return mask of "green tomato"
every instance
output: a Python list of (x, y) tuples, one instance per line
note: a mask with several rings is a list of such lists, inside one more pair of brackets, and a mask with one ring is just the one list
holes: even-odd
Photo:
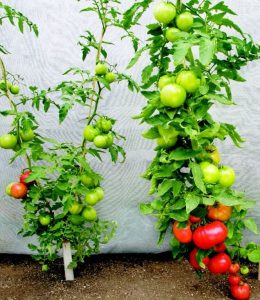
[(107, 71), (107, 66), (105, 64), (99, 63), (96, 65), (95, 71), (96, 75), (106, 75)]
[(193, 25), (193, 17), (191, 13), (189, 12), (185, 12), (183, 13), (182, 13), (176, 17), (176, 24), (179, 29), (183, 31), (189, 31)]
[(8, 81), (6, 81), (6, 84), (4, 80), (1, 80), (0, 83), (0, 89), (4, 91), (6, 91), (11, 88), (12, 84)]
[(92, 222), (90, 221), (95, 221), (97, 218), (97, 214), (96, 210), (92, 207), (87, 207), (83, 210), (82, 215), (82, 217), (86, 220)]
[(47, 214), (43, 215), (40, 215), (39, 220), (40, 224), (43, 226), (48, 226), (50, 224), (51, 220), (51, 215)]
[(174, 5), (170, 3), (164, 2), (160, 2), (162, 3), (158, 3), (155, 7), (153, 13), (156, 20), (161, 23), (166, 24), (170, 23), (175, 17), (176, 15), (176, 10)]
[(108, 72), (105, 76), (106, 81), (109, 83), (113, 83), (117, 78), (115, 74), (111, 72)]
[(183, 105), (186, 99), (186, 92), (184, 88), (177, 84), (168, 84), (161, 90), (160, 95), (161, 101), (163, 105), (168, 106), (174, 108), (181, 107), (179, 106)]
[(214, 184), (218, 182), (219, 181), (220, 173), (218, 167), (215, 166), (215, 165), (205, 161), (200, 163), (201, 170), (203, 175), (203, 179), (205, 183)]
[(169, 84), (174, 83), (175, 79), (175, 77), (173, 76), (165, 75), (161, 77), (160, 78), (158, 84), (158, 86), (160, 90), (164, 87)]
[(22, 131), (20, 133), (22, 140), (26, 142), (29, 141), (33, 140), (35, 135), (34, 136), (34, 131), (32, 129), (28, 129), (30, 130)]
[(44, 272), (48, 272), (49, 268), (48, 265), (44, 264), (42, 266), (42, 271)]
[(93, 178), (86, 174), (83, 174), (81, 177), (81, 182), (87, 187), (94, 187), (98, 184), (98, 180), (94, 180)]
[(112, 128), (112, 124), (111, 120), (106, 119), (104, 118), (100, 118), (97, 122), (97, 127), (102, 131), (106, 133), (108, 133)]
[(196, 92), (200, 85), (200, 81), (197, 77), (193, 71), (181, 71), (178, 75), (176, 79), (176, 83), (183, 87), (188, 93), (192, 93)]
[(174, 146), (175, 146), (176, 142), (177, 144), (178, 137), (176, 136), (177, 137), (172, 137), (167, 139), (167, 140), (162, 137), (158, 138), (157, 139), (157, 145), (163, 148), (170, 148)]
[(82, 211), (83, 207), (84, 206), (76, 201), (75, 202), (74, 201), (72, 205), (69, 209), (69, 212), (73, 215), (77, 215)]
[(220, 170), (220, 173), (219, 182), (223, 187), (227, 187), (227, 188), (232, 186), (235, 182), (236, 178), (236, 176), (235, 172), (233, 168), (227, 166), (223, 166)]
[(180, 38), (179, 33), (181, 32), (178, 28), (172, 27), (170, 29), (169, 27), (166, 31), (166, 39), (170, 42), (174, 42), (178, 40)]
[(11, 85), (10, 90), (11, 93), (15, 95), (19, 94), (20, 90), (19, 86), (15, 85)]
[(107, 144), (107, 136), (105, 135), (99, 135), (95, 137), (94, 140), (94, 145), (98, 148), (104, 149), (108, 147)]
[(92, 192), (89, 192), (86, 196), (85, 200), (86, 204), (93, 206), (94, 205), (100, 200), (100, 198), (99, 194), (95, 191), (90, 191)]
[(250, 271), (248, 267), (246, 266), (244, 266), (240, 268), (240, 273), (244, 275), (247, 275)]
[(95, 190), (95, 191), (99, 198), (99, 201), (101, 201), (104, 197), (105, 194), (103, 189), (101, 187), (97, 187)]
[(84, 129), (84, 134), (83, 132), (84, 139), (88, 141), (93, 142), (94, 138), (100, 133), (98, 129), (93, 127), (92, 125), (87, 125)]
[(78, 226), (83, 224), (85, 220), (81, 215), (70, 215), (69, 219), (70, 221), (73, 225), (77, 225)]
[(108, 134), (106, 135), (107, 141), (107, 146), (109, 149), (110, 145), (111, 147), (114, 141), (114, 138), (112, 134)]
[(0, 137), (0, 147), (6, 149), (14, 149), (17, 144), (17, 137), (15, 135), (11, 134), (6, 134)]
[(11, 182), (13, 183), (9, 183), (6, 187), (6, 191), (5, 189), (7, 195), (10, 196), (11, 196), (11, 189), (12, 185), (16, 182)]

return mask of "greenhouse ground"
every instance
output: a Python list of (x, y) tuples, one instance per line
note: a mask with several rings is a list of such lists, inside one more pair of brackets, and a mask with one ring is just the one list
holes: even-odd
[[(117, 300), (125, 299), (174, 300), (190, 300), (188, 299), (200, 300), (207, 299), (214, 300), (231, 299), (227, 296), (229, 293), (226, 276), (217, 276), (206, 274), (201, 280), (192, 269), (187, 262), (173, 262), (169, 253), (165, 253), (158, 255), (135, 255), (131, 254), (117, 255), (102, 255), (93, 257), (89, 259), (75, 272), (76, 280), (73, 282), (65, 282), (63, 279), (63, 267), (62, 263), (52, 265), (49, 273), (45, 273), (41, 272), (39, 265), (28, 256), (6, 255), (0, 255), (0, 299), (3, 300), (64, 300), (75, 299), (79, 300), (88, 299), (110, 299)], [(257, 275), (257, 266), (253, 266), (247, 280), (252, 288), (252, 295), (251, 300), (260, 300), (260, 281), (256, 281)]]

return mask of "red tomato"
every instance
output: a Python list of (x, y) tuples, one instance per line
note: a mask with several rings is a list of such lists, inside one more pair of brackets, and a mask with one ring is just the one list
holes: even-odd
[(24, 183), (20, 183), (20, 182), (18, 183), (14, 183), (11, 187), (11, 196), (17, 199), (21, 199), (25, 197), (27, 194), (28, 189), (26, 185)]
[(225, 253), (221, 253), (217, 254), (213, 257), (210, 260), (208, 267), (209, 271), (213, 273), (217, 273), (222, 274), (228, 272), (231, 265), (231, 260), (229, 256)]
[(208, 206), (207, 211), (208, 209), (208, 213), (207, 215), (210, 220), (226, 221), (229, 219), (230, 219), (232, 212), (232, 207), (223, 205), (223, 204), (218, 203), (216, 206)]
[(233, 263), (235, 264), (231, 264), (229, 271), (230, 274), (234, 274), (238, 273), (240, 269), (240, 265), (237, 263)]
[(232, 285), (239, 285), (239, 284), (241, 281), (241, 277), (238, 275), (234, 275), (230, 274), (228, 278), (229, 284)]
[(238, 285), (233, 285), (230, 287), (231, 295), (237, 300), (248, 300), (250, 297), (250, 286), (246, 283), (242, 282)]
[(228, 234), (228, 230), (227, 228), (222, 222), (218, 221), (213, 222), (204, 226), (201, 226), (196, 229), (193, 234), (193, 240), (196, 246), (201, 249), (209, 249), (220, 243), (224, 242)]
[(214, 247), (214, 251), (218, 253), (221, 253), (226, 251), (226, 247), (225, 243), (221, 243), (219, 244)]
[(190, 243), (192, 240), (192, 232), (190, 228), (190, 224), (189, 224), (184, 228), (178, 228), (178, 226), (179, 222), (175, 221), (173, 225), (173, 233), (178, 241), (181, 243)]
[[(190, 252), (189, 257), (189, 261), (193, 268), (197, 269), (195, 270), (203, 269), (198, 263), (196, 257), (198, 250), (199, 249), (195, 248)], [(209, 257), (207, 256), (202, 259), (202, 261), (205, 265), (206, 267), (209, 263)]]
[(26, 185), (31, 184), (25, 181), (29, 176), (31, 173), (31, 171), (29, 170), (25, 170), (23, 174), (21, 174), (20, 178), (20, 182), (26, 184)]
[(201, 218), (193, 215), (190, 215), (189, 220), (191, 223), (196, 224), (194, 223), (199, 223), (201, 220)]

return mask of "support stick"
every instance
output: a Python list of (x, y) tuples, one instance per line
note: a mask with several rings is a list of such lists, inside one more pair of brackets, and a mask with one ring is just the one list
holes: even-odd
[(258, 280), (260, 280), (260, 262), (258, 265)]
[(63, 245), (63, 255), (64, 265), (65, 277), (66, 281), (73, 281), (74, 279), (74, 274), (73, 269), (68, 268), (68, 265), (72, 262), (72, 258), (71, 247), (69, 242), (64, 242)]

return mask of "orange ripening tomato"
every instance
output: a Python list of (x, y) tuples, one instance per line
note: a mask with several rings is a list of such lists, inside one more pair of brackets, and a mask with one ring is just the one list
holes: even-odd
[(192, 240), (192, 232), (189, 224), (184, 228), (178, 228), (178, 226), (179, 222), (175, 221), (172, 227), (173, 231), (173, 233), (176, 238), (180, 243), (185, 243), (183, 244), (190, 243)]
[(223, 204), (218, 203), (217, 206), (208, 206), (207, 211), (208, 209), (208, 213), (207, 215), (210, 220), (218, 221), (222, 221), (223, 222), (229, 220), (231, 216), (232, 212), (232, 207), (223, 205)]

